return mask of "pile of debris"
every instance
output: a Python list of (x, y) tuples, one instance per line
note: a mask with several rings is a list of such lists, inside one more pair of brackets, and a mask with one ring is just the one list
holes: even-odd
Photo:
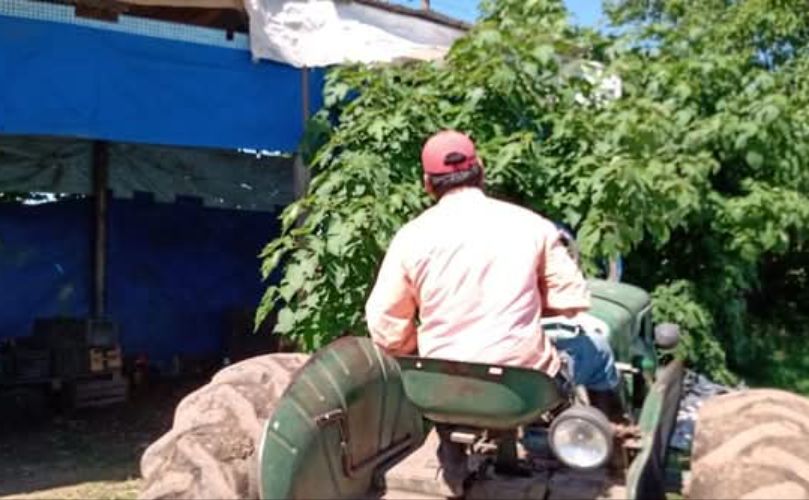
[(702, 404), (709, 398), (723, 394), (746, 389), (746, 385), (742, 383), (735, 387), (726, 386), (713, 382), (703, 375), (687, 370), (683, 383), (683, 393), (678, 414), (674, 433), (670, 443), (671, 448), (684, 452), (689, 452), (693, 441), (698, 412)]

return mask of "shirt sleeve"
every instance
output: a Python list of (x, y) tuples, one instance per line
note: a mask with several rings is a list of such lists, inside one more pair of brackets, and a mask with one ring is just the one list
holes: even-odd
[(549, 228), (544, 229), (541, 243), (538, 274), (543, 316), (552, 316), (556, 315), (571, 317), (590, 308), (590, 292), (586, 281), (580, 269), (569, 253), (562, 241), (558, 230), (550, 223)]
[(417, 309), (417, 299), (405, 267), (403, 252), (406, 247), (400, 231), (393, 239), (384, 258), (376, 281), (365, 307), (367, 326), (372, 339), (378, 346), (390, 355), (404, 355), (413, 353), (417, 348), (417, 334), (415, 322)]

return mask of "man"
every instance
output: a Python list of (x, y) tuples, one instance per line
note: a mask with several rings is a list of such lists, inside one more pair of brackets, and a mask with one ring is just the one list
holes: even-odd
[[(483, 192), (483, 166), (469, 137), (457, 131), (443, 131), (430, 138), (424, 145), (421, 157), (426, 191), (439, 202), (400, 229), (391, 242), (366, 307), (367, 324), (374, 342), (391, 355), (418, 354), (424, 357), (525, 367), (540, 370), (552, 377), (559, 375), (561, 366), (560, 355), (541, 327), (541, 316), (555, 317), (562, 321), (577, 320), (591, 305), (587, 284), (560, 237), (560, 232), (553, 223), (527, 209), (488, 197)], [(597, 343), (575, 338), (561, 340), (569, 344), (575, 382), (598, 390), (614, 388), (618, 381), (607, 339)]]
[[(560, 357), (541, 328), (540, 319), (544, 315), (576, 318), (590, 307), (590, 296), (587, 284), (560, 237), (559, 231), (553, 223), (526, 209), (487, 197), (483, 192), (483, 167), (470, 138), (457, 131), (443, 131), (429, 138), (422, 151), (425, 190), (439, 202), (402, 228), (393, 238), (366, 306), (366, 318), (372, 338), (383, 349), (394, 356), (416, 352), (423, 357), (519, 366), (537, 369), (555, 377), (560, 368)], [(599, 385), (603, 380), (576, 380), (584, 385)], [(421, 324), (416, 326), (417, 312)]]

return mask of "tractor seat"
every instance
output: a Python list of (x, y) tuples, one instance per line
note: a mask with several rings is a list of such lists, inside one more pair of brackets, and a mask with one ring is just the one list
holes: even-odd
[(555, 381), (545, 373), (535, 370), (517, 367), (461, 362), (430, 358), (404, 356), (397, 358), (402, 374), (402, 379), (406, 395), (427, 419), (437, 423), (497, 430), (508, 430), (536, 422), (542, 414), (554, 409), (564, 401), (563, 397)]

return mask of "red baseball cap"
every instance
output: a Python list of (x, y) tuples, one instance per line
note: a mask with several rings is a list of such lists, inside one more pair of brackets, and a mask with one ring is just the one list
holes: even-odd
[(421, 155), (422, 164), (424, 172), (431, 175), (439, 175), (465, 171), (471, 169), (474, 165), (479, 164), (474, 143), (466, 134), (452, 130), (446, 130), (437, 133), (428, 139), (423, 148)]

